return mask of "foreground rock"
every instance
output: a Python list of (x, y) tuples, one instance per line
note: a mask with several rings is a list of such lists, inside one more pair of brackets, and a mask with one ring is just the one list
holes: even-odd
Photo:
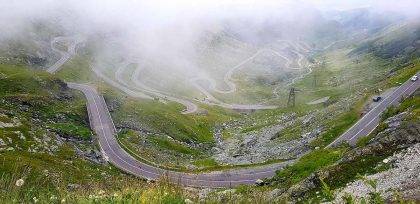
[(339, 203), (343, 202), (342, 198), (347, 194), (353, 195), (357, 200), (368, 197), (371, 192), (378, 191), (384, 199), (391, 200), (395, 196), (395, 192), (399, 192), (405, 199), (416, 200), (420, 200), (420, 143), (419, 143), (383, 161), (386, 163), (391, 162), (393, 167), (386, 171), (371, 175), (366, 177), (367, 180), (372, 180), (377, 182), (377, 188), (375, 189), (368, 185), (362, 180), (358, 180), (351, 183), (337, 193), (336, 197), (337, 197), (336, 201)]
[[(276, 198), (288, 198), (293, 200), (297, 200), (303, 198), (309, 199), (314, 196), (320, 199), (322, 198), (321, 194), (322, 188), (321, 180), (325, 181), (330, 188), (339, 192), (335, 194), (337, 203), (342, 203), (344, 196), (352, 196), (358, 199), (369, 197), (373, 191), (379, 192), (383, 198), (388, 199), (395, 197), (395, 192), (399, 192), (405, 199), (410, 199), (418, 200), (420, 193), (420, 124), (417, 120), (413, 120), (414, 115), (409, 112), (403, 112), (384, 121), (386, 128), (375, 135), (366, 145), (349, 150), (336, 164), (325, 168), (314, 173), (299, 183), (291, 187)], [(359, 172), (363, 177), (364, 173), (375, 172), (363, 180), (357, 180)], [(366, 181), (377, 182), (377, 188), (375, 189), (368, 185)], [(279, 194), (275, 192), (272, 194)], [(390, 166), (390, 169), (386, 170)]]

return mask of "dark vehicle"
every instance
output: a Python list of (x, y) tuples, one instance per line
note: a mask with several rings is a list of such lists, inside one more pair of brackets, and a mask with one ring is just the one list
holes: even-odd
[(375, 102), (381, 101), (380, 100), (383, 98), (381, 96), (376, 96), (371, 99)]

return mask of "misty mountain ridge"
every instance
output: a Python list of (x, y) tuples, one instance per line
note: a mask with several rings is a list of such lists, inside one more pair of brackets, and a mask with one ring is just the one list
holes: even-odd
[(391, 0), (371, 1), (338, 1), (334, 0), (282, 1), (197, 1), (181, 0), (131, 1), (23, 0), (4, 3), (0, 8), (0, 64), (0, 161), (0, 200), (6, 203), (183, 203), (388, 203), (416, 203), (419, 199), (420, 148), (419, 137), (420, 99), (418, 74), (420, 70), (420, 23), (416, 0), (403, 0), (397, 4)]

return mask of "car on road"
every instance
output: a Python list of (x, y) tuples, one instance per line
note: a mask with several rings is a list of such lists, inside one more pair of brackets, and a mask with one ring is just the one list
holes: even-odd
[(383, 98), (380, 96), (375, 96), (371, 99), (375, 102), (377, 102), (381, 100)]
[(418, 80), (418, 76), (416, 75), (413, 76), (413, 78), (412, 76), (410, 80), (413, 82), (414, 82)]

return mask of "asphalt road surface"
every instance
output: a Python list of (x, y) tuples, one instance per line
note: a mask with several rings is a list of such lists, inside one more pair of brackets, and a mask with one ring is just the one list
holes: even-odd
[[(87, 99), (87, 108), (89, 116), (90, 126), (96, 133), (101, 151), (105, 159), (120, 169), (130, 174), (148, 179), (156, 180), (165, 176), (174, 183), (187, 186), (204, 187), (209, 187), (213, 188), (220, 187), (231, 187), (243, 184), (252, 184), (258, 179), (272, 177), (276, 171), (284, 167), (294, 161), (290, 161), (253, 168), (248, 168), (218, 172), (194, 174), (170, 171), (162, 169), (140, 162), (127, 153), (118, 143), (116, 139), (116, 130), (104, 99), (98, 93), (96, 89), (88, 85), (72, 83), (67, 82), (69, 88), (75, 89), (83, 92)], [(56, 49), (54, 49), (62, 55), (60, 60), (46, 70), (51, 73), (55, 73), (66, 62), (76, 53), (76, 46), (80, 41), (76, 40), (69, 48), (67, 52)], [(55, 43), (64, 39), (64, 38), (57, 37), (51, 43), (52, 49)]]
[[(139, 161), (123, 150), (116, 140), (116, 130), (111, 117), (104, 100), (98, 93), (95, 88), (88, 85), (68, 83), (69, 87), (83, 92), (87, 99), (87, 106), (91, 128), (96, 132), (101, 150), (106, 160), (122, 170), (133, 175), (148, 179), (155, 180), (166, 176), (169, 179), (174, 183), (187, 186), (204, 187), (231, 187), (243, 184), (253, 184), (256, 180), (274, 176), (276, 171), (293, 162), (289, 161), (281, 163), (253, 168), (194, 174), (170, 171), (158, 168)], [(380, 119), (380, 115), (387, 107), (397, 104), (401, 98), (411, 95), (420, 85), (419, 80), (415, 82), (407, 81), (398, 88), (373, 109), (369, 112), (345, 133), (328, 146), (333, 146), (345, 141), (349, 142), (350, 144), (354, 145), (359, 137), (367, 135), (376, 128)]]
[[(57, 37), (53, 39), (50, 44), (52, 49), (57, 52), (60, 53), (61, 57), (58, 61), (48, 68), (47, 69), (46, 71), (50, 73), (54, 73), (58, 71), (67, 61), (71, 59), (71, 57), (75, 55), (76, 53), (76, 49), (78, 44), (82, 42), (83, 41), (79, 38), (71, 38), (61, 37)], [(64, 51), (56, 48), (55, 45), (57, 43), (61, 41), (67, 41), (71, 44), (68, 47), (67, 51)]]
[(360, 137), (366, 136), (370, 134), (378, 125), (380, 121), (381, 113), (391, 106), (396, 105), (400, 102), (401, 98), (409, 96), (415, 92), (420, 85), (420, 80), (413, 82), (409, 80), (403, 84), (399, 87), (394, 90), (390, 95), (385, 98), (375, 107), (366, 114), (354, 125), (338, 138), (326, 147), (335, 146), (345, 141), (351, 145), (355, 145)]
[[(118, 143), (116, 139), (116, 130), (104, 99), (99, 94), (96, 89), (88, 85), (71, 83), (68, 83), (69, 88), (79, 90), (83, 92), (87, 99), (87, 106), (91, 128), (94, 130), (98, 138), (100, 149), (106, 160), (122, 170), (133, 175), (148, 179), (155, 180), (166, 176), (169, 179), (174, 183), (187, 186), (204, 187), (231, 187), (243, 184), (253, 184), (256, 180), (274, 176), (276, 171), (295, 161), (294, 160), (275, 164), (258, 167), (206, 173), (193, 174), (166, 170), (146, 164), (135, 159), (122, 148)], [(379, 123), (381, 113), (390, 106), (398, 104), (402, 97), (406, 97), (414, 93), (420, 85), (420, 80), (413, 82), (408, 80), (380, 102), (377, 106), (370, 111), (364, 116), (353, 126), (328, 146), (334, 146), (346, 140), (350, 145), (354, 145), (360, 137), (368, 135), (376, 128)], [(72, 56), (70, 55), (63, 55), (61, 60), (48, 69), (49, 72), (53, 73)], [(75, 45), (73, 44), (69, 50), (73, 56), (75, 49)]]
[[(285, 68), (296, 70), (300, 70), (305, 69), (301, 62), (305, 59), (301, 53), (294, 51), (299, 57), (297, 61), (299, 67), (290, 67), (292, 60), (276, 51), (264, 48), (260, 50), (250, 57), (230, 69), (224, 76), (224, 83), (228, 84), (229, 90), (221, 90), (216, 87), (216, 83), (213, 79), (206, 77), (195, 77), (189, 80), (198, 90), (206, 96), (206, 100), (194, 100), (197, 102), (209, 105), (222, 107), (224, 108), (236, 110), (256, 110), (275, 109), (279, 107), (275, 105), (255, 104), (233, 104), (222, 102), (212, 95), (208, 90), (198, 83), (198, 81), (208, 81), (210, 84), (209, 89), (215, 92), (225, 94), (233, 93), (237, 90), (236, 85), (233, 81), (232, 78), (233, 73), (241, 68), (245, 64), (251, 61), (263, 52), (272, 52), (276, 55), (286, 60)], [(194, 113), (198, 110), (198, 106), (190, 100), (182, 97), (176, 96), (166, 92), (157, 90), (148, 86), (138, 79), (141, 74), (142, 67), (138, 67), (131, 76), (131, 82), (133, 82), (136, 87), (132, 87), (128, 83), (122, 76), (123, 72), (130, 63), (126, 62), (115, 72), (115, 77), (117, 81), (111, 79), (93, 67), (92, 70), (101, 78), (110, 85), (120, 90), (133, 97), (140, 98), (146, 98), (151, 99), (152, 96), (182, 104), (186, 108), (181, 112), (184, 114), (189, 114)], [(308, 72), (292, 80), (292, 83), (311, 73), (312, 69), (310, 67)], [(295, 49), (299, 50), (299, 47), (291, 42), (283, 40)], [(56, 64), (62, 63), (60, 61), (66, 61), (67, 56), (62, 53), (63, 58)], [(278, 87), (272, 93), (278, 97), (277, 92)], [(304, 51), (308, 51), (306, 48)]]
[(67, 83), (70, 88), (82, 91), (85, 95), (87, 99), (87, 106), (91, 128), (94, 130), (98, 138), (100, 149), (106, 160), (122, 170), (133, 175), (148, 179), (155, 180), (166, 176), (169, 179), (174, 183), (187, 186), (204, 187), (209, 187), (213, 188), (220, 187), (231, 187), (243, 184), (253, 184), (258, 179), (272, 177), (276, 171), (294, 161), (288, 161), (280, 163), (258, 167), (224, 171), (194, 174), (170, 171), (158, 168), (139, 161), (134, 158), (121, 148), (116, 139), (116, 130), (104, 100), (98, 93), (95, 88), (88, 85)]

